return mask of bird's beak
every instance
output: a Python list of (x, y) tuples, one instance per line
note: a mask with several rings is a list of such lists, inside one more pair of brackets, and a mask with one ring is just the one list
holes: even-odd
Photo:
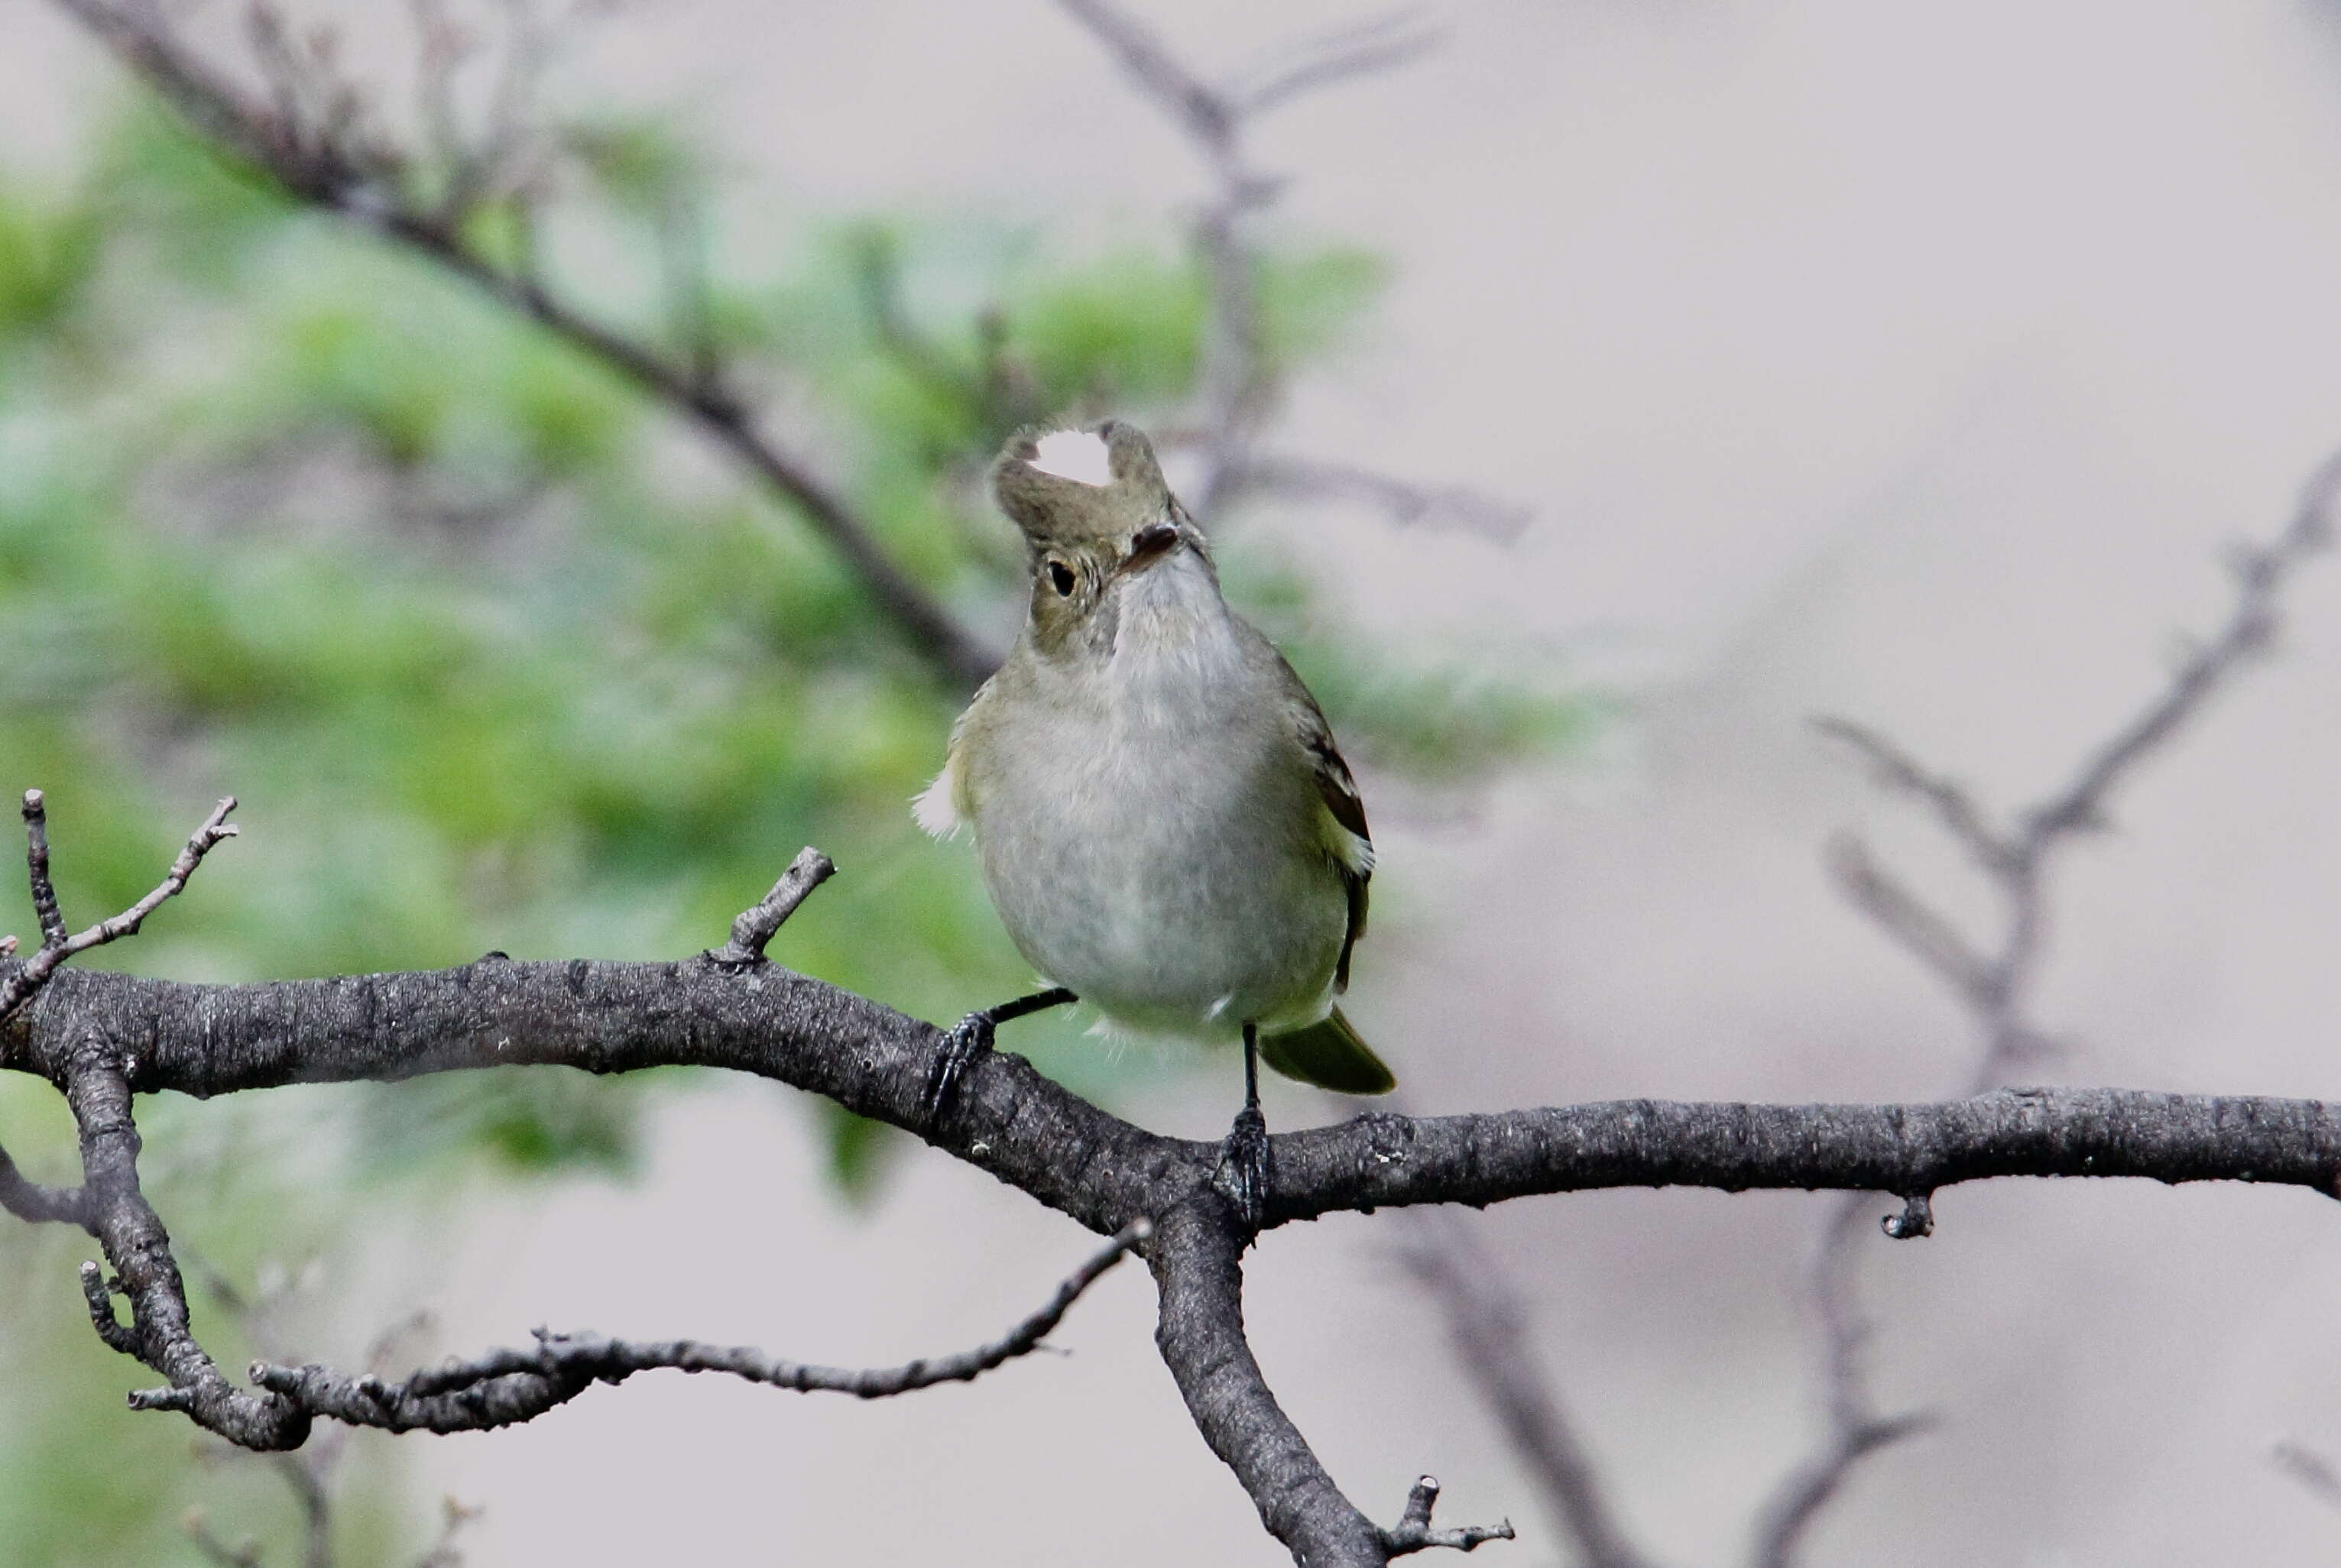
[(1140, 530), (1132, 538), (1129, 553), (1123, 564), (1124, 571), (1139, 570), (1165, 555), (1180, 542), (1180, 533), (1176, 526), (1169, 522), (1156, 522)]

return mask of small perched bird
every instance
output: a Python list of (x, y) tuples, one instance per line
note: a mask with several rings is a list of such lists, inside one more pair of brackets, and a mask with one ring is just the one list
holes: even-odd
[(969, 1016), (953, 1028), (930, 1088), (931, 1111), (945, 1107), (967, 1063), (990, 1047), (996, 1024), (1076, 999), (1095, 1007), (1109, 1032), (1243, 1044), (1247, 1097), (1223, 1151), (1222, 1179), (1239, 1208), (1258, 1224), (1270, 1177), (1257, 1087), (1257, 1060), (1300, 1081), (1351, 1094), (1386, 1093), (1395, 1079), (1335, 1007), (1365, 923), (1374, 854), (1360, 797), (1316, 701), (1268, 639), (1227, 607), (1202, 534), (1167, 486), (1147, 437), (1130, 424), (1109, 420), (1081, 430), (1025, 430), (1011, 439), (991, 471), (994, 497), (1026, 537), (1031, 581), (1029, 617), (1011, 653), (953, 728), (946, 766), (915, 807), (918, 822), (938, 837), (971, 828), (990, 894), (1012, 939), (1050, 988)]

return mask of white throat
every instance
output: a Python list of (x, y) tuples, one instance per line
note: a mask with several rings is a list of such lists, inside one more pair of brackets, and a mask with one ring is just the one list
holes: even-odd
[(1229, 610), (1205, 561), (1190, 549), (1183, 546), (1131, 577), (1121, 585), (1116, 653), (1202, 641), (1224, 641), (1232, 646), (1234, 640)]

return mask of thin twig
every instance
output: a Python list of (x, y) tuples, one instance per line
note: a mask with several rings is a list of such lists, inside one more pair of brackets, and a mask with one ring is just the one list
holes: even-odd
[(1114, 55), (1137, 87), (1158, 103), (1215, 162), (1231, 162), (1234, 158), (1237, 114), (1224, 95), (1184, 64), (1154, 32), (1118, 5), (1103, 0), (1061, 0), (1061, 5)]
[(1207, 277), (1209, 302), (1201, 373), (1203, 477), (1189, 494), (1194, 511), (1208, 524), (1217, 522), (1251, 468), (1253, 445), (1276, 400), (1276, 370), (1269, 352), (1259, 288), (1261, 258), (1251, 231), (1255, 218), (1274, 203), (1283, 182), (1253, 167), (1243, 138), (1251, 121), (1305, 93), (1414, 58), (1436, 41), (1434, 35), (1394, 21), (1337, 31), (1291, 46), (1282, 65), (1254, 86), (1214, 84), (1181, 60), (1156, 32), (1111, 0), (1061, 0), (1061, 7), (1105, 47), (1141, 94), (1158, 105), (1191, 144), (1213, 174), (1214, 193), (1195, 217), (1190, 233)]
[(1997, 966), (1970, 947), (1955, 924), (1909, 888), (1878, 860), (1864, 840), (1848, 832), (1833, 839), (1828, 848), (1828, 866), (1842, 894), (1940, 978), (1969, 1005), (1988, 1006), (1999, 983)]
[(1266, 114), (1311, 92), (1410, 62), (1435, 46), (1440, 36), (1412, 9), (1300, 40), (1279, 49), (1272, 63), (1219, 85), (1180, 58), (1160, 35), (1113, 0), (1060, 0), (1063, 8), (1106, 48), (1141, 93), (1162, 110), (1211, 172), (1215, 192), (1191, 220), (1190, 237), (1206, 275), (1208, 302), (1199, 422), (1180, 443), (1200, 449), (1204, 472), (1188, 494), (1197, 516), (1215, 525), (1239, 496), (1254, 491), (1361, 499), (1400, 523), (1456, 528), (1509, 543), (1526, 528), (1528, 511), (1461, 486), (1426, 486), (1354, 465), (1259, 452), (1258, 439), (1276, 402), (1278, 368), (1270, 352), (1259, 287), (1263, 257), (1251, 231), (1281, 194), (1284, 182), (1252, 166), (1245, 139), (1249, 127)]
[(2036, 857), (2054, 839), (2102, 825), (2107, 800), (2131, 770), (2201, 710), (2245, 665), (2269, 647), (2276, 633), (2278, 596), (2301, 565), (2328, 547), (2332, 539), (2331, 510), (2336, 488), (2341, 488), (2341, 452), (2323, 462), (2305, 486), (2294, 517), (2281, 534), (2266, 546), (2239, 545), (2229, 560), (2238, 592), (2228, 619), (2177, 669), (2162, 694), (2098, 747), (2063, 789), (2021, 815), (2023, 841)]
[[(292, 1490), (304, 1521), (303, 1568), (333, 1568), (334, 1475), (347, 1449), (352, 1428), (337, 1424), (312, 1436), (297, 1452), (262, 1454)], [(273, 1319), (296, 1287), (298, 1276), (289, 1275), (283, 1285), (256, 1296), (249, 1295), (200, 1256), (182, 1249), (184, 1267), (199, 1280), (219, 1306), (234, 1321), (247, 1341), (263, 1358), (278, 1355)], [(404, 1340), (429, 1322), (428, 1315), (418, 1312), (381, 1333), (368, 1350), (365, 1365), (379, 1375)], [(220, 1451), (230, 1455), (246, 1455), (247, 1450), (224, 1443)]]
[(727, 946), (707, 955), (714, 962), (729, 966), (743, 966), (760, 962), (772, 938), (810, 894), (836, 871), (833, 862), (819, 850), (809, 846), (801, 849), (764, 898), (734, 918)]
[(28, 1222), (59, 1222), (89, 1226), (88, 1206), (85, 1190), (77, 1186), (55, 1186), (35, 1182), (25, 1177), (4, 1148), (0, 1148), (0, 1207)]
[(1915, 796), (1929, 806), (1945, 829), (1989, 875), (2004, 875), (2017, 864), (2021, 850), (1987, 821), (1984, 810), (1964, 787), (1923, 767), (1888, 738), (1870, 728), (1841, 717), (1821, 716), (1809, 720), (1815, 729), (1854, 749), (1870, 764), (1878, 781), (1888, 789)]
[(2037, 964), (2042, 941), (2046, 880), (2052, 858), (2067, 842), (2106, 823), (2112, 797), (2139, 766), (2199, 713), (2274, 639), (2280, 593), (2301, 566), (2331, 542), (2330, 509), (2341, 479), (2341, 452), (2314, 471), (2287, 525), (2268, 544), (2237, 548), (2231, 561), (2237, 594), (2227, 617), (2138, 711), (2086, 755), (2068, 780), (2000, 828), (1964, 788), (1928, 769), (1877, 730), (1844, 719), (1817, 719), (1817, 728), (1858, 750), (1889, 788), (1921, 799), (1995, 884), (2006, 906), (1997, 942), (1987, 956), (1960, 936), (1951, 921), (1886, 874), (1855, 840), (1841, 839), (1831, 849), (1841, 883), (1856, 902), (1950, 983), (1977, 1018), (1988, 1047), (1972, 1087), (1984, 1088), (2043, 1036), (2024, 1022), (2027, 986)]
[(1229, 86), (1227, 93), (1246, 118), (1258, 118), (1286, 103), (1322, 87), (1411, 63), (1435, 48), (1442, 36), (1421, 7), (1409, 6), (1376, 18), (1321, 34), (1280, 54), (1280, 59), (1264, 62)]
[[(50, 855), (45, 829), (45, 796), (41, 790), (29, 789), (22, 799), (22, 815), (26, 826), (28, 874), (31, 898), (42, 938), (41, 948), (45, 950), (65, 948), (69, 938), (50, 875)], [(0, 1016), (4, 1016), (8, 1007), (0, 1002)]]
[[(272, 1394), (252, 1394), (232, 1388), (193, 1335), (184, 1287), (164, 1226), (141, 1191), (136, 1165), (141, 1141), (133, 1117), (129, 1066), (108, 1039), (92, 1033), (75, 1048), (66, 1069), (65, 1089), (80, 1131), (83, 1164), (96, 1236), (117, 1277), (109, 1281), (95, 1261), (82, 1265), (81, 1281), (95, 1328), (109, 1347), (134, 1356), (170, 1379), (167, 1387), (134, 1392), (128, 1398), (132, 1409), (173, 1409), (187, 1414), (207, 1429), (244, 1447), (268, 1453), (297, 1448), (309, 1434), (309, 1414)], [(134, 1314), (129, 1325), (115, 1319), (110, 1296), (118, 1292), (128, 1298)]]
[(1076, 1299), (1128, 1252), (1148, 1242), (1153, 1230), (1140, 1219), (1125, 1226), (1061, 1284), (1049, 1301), (999, 1338), (971, 1350), (880, 1369), (845, 1369), (790, 1362), (751, 1347), (713, 1345), (692, 1340), (643, 1342), (612, 1339), (593, 1333), (557, 1334), (539, 1328), (533, 1349), (498, 1349), (388, 1384), (371, 1374), (354, 1377), (313, 1364), (296, 1367), (258, 1362), (250, 1369), (253, 1381), (309, 1413), (395, 1432), (419, 1429), (445, 1432), (492, 1428), (526, 1421), (572, 1399), (597, 1382), (614, 1384), (643, 1371), (722, 1372), (755, 1383), (802, 1392), (836, 1392), (868, 1399), (892, 1396), (949, 1382), (969, 1381), (1038, 1348)]
[(1494, 1526), (1433, 1528), (1430, 1520), (1442, 1487), (1434, 1476), (1423, 1474), (1414, 1483), (1398, 1525), (1381, 1531), (1382, 1544), (1388, 1556), (1393, 1558), (1432, 1549), (1451, 1549), (1468, 1553), (1489, 1541), (1515, 1539), (1515, 1533), (1508, 1519)]
[(2269, 1461), (2330, 1508), (2341, 1509), (2341, 1474), (2328, 1458), (2295, 1439), (2287, 1438), (2276, 1443), (2269, 1454)]
[[(1866, 1458), (1898, 1441), (1927, 1430), (1937, 1419), (1926, 1412), (1887, 1416), (1876, 1411), (1862, 1357), (1875, 1328), (1861, 1308), (1853, 1278), (1859, 1259), (1853, 1245), (1865, 1233), (1878, 1199), (1871, 1194), (1848, 1193), (1839, 1196), (1814, 1261), (1809, 1299), (1822, 1329), (1822, 1378), (1828, 1432), (1817, 1449), (1779, 1481), (1758, 1511), (1750, 1558), (1754, 1568), (1791, 1568), (1806, 1534)], [(1885, 1227), (1893, 1236), (1901, 1217), (1888, 1216)], [(1923, 1235), (1913, 1217), (1909, 1236)]]
[(1512, 1451), (1537, 1480), (1548, 1510), (1573, 1543), (1584, 1568), (1648, 1568), (1649, 1561), (1630, 1540), (1609, 1499), (1606, 1486), (1528, 1332), (1526, 1303), (1459, 1216), (1428, 1209), (1411, 1216), (1413, 1235), (1400, 1255), (1409, 1271), (1438, 1304), (1458, 1359), (1474, 1388), (1492, 1409)]
[(0, 1021), (39, 992), (58, 967), (78, 954), (135, 934), (145, 918), (182, 890), (209, 851), (220, 841), (236, 834), (237, 829), (224, 820), (237, 803), (233, 797), (222, 799), (189, 839), (161, 882), (129, 908), (68, 937), (49, 876), (49, 852), (46, 840), (45, 799), (40, 789), (26, 790), (21, 811), (27, 827), (29, 868), (33, 899), (45, 935), (40, 948), (0, 981)]
[(1491, 496), (1469, 486), (1429, 484), (1391, 475), (1366, 466), (1281, 454), (1254, 453), (1236, 477), (1241, 490), (1310, 499), (1351, 500), (1371, 506), (1396, 525), (1469, 533), (1503, 545), (1518, 542), (1534, 519), (1531, 508)]
[(1193, 222), (1191, 236), (1207, 274), (1210, 304), (1201, 366), (1204, 473), (1189, 495), (1195, 513), (1210, 526), (1232, 495), (1230, 481), (1244, 461), (1272, 395), (1258, 289), (1259, 257), (1245, 220), (1273, 202), (1279, 184), (1250, 167), (1242, 142), (1243, 107), (1185, 65), (1153, 31), (1111, 0), (1061, 0), (1061, 5), (1116, 58), (1131, 82), (1171, 119), (1210, 168), (1217, 190)]

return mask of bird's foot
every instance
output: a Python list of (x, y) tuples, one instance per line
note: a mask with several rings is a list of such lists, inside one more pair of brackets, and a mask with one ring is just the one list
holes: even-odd
[(995, 1020), (991, 1010), (971, 1012), (945, 1033), (942, 1048), (931, 1067), (925, 1099), (926, 1118), (931, 1123), (939, 1117), (954, 1099), (963, 1075), (977, 1059), (994, 1049)]
[(1213, 1182), (1216, 1188), (1231, 1202), (1247, 1229), (1256, 1232), (1264, 1220), (1272, 1176), (1271, 1150), (1264, 1116), (1257, 1106), (1247, 1106), (1237, 1116), (1221, 1146)]

